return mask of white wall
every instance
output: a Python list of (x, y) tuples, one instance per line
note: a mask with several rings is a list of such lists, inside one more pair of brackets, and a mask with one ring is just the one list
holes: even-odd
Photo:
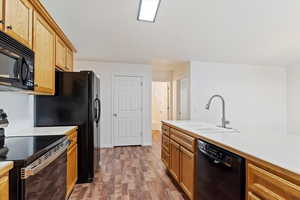
[(112, 135), (112, 79), (114, 74), (121, 74), (128, 75), (143, 76), (144, 80), (143, 101), (144, 110), (143, 119), (143, 145), (152, 145), (151, 126), (151, 89), (152, 71), (150, 65), (136, 64), (112, 63), (99, 62), (81, 61), (75, 61), (75, 70), (92, 70), (100, 76), (102, 108), (101, 131), (101, 147), (112, 147), (113, 144)]
[(33, 96), (12, 92), (0, 92), (0, 109), (4, 109), (4, 111), (8, 114), (9, 126), (5, 130), (7, 134), (12, 133), (16, 131), (21, 130), (25, 128), (32, 127), (34, 118), (33, 117)]
[(300, 136), (300, 120), (299, 116), (300, 112), (300, 65), (295, 65), (287, 67), (287, 132), (293, 134), (299, 134)]
[(153, 70), (152, 73), (152, 81), (165, 82), (172, 81), (173, 72), (171, 71), (167, 71)]
[(285, 68), (279, 67), (271, 67), (215, 63), (191, 62), (191, 119), (196, 119), (220, 125), (221, 119), (221, 107), (220, 102), (214, 101), (210, 111), (205, 110), (205, 106), (212, 95), (217, 94), (223, 95), (226, 101), (227, 119), (231, 121), (231, 126), (245, 132), (253, 132), (257, 133), (258, 131), (262, 133), (267, 132), (286, 133), (286, 72)]
[[(190, 64), (188, 61), (187, 63), (180, 65), (176, 66), (172, 76), (172, 85), (173, 107), (173, 111), (172, 115), (173, 119), (181, 119), (180, 113), (181, 107), (181, 97), (180, 92), (181, 94), (181, 90), (180, 86), (181, 84), (180, 80), (185, 79), (189, 80), (188, 81), (188, 98), (187, 102), (191, 102), (190, 101), (191, 92), (190, 89)], [(191, 106), (190, 103), (188, 103), (187, 107), (188, 107), (187, 119), (190, 119), (190, 114), (191, 116), (190, 110)]]

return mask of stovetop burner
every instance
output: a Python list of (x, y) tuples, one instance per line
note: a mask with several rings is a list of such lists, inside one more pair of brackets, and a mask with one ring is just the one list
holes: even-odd
[(57, 135), (55, 136), (39, 136), (5, 137), (7, 138), (0, 137), (0, 161), (13, 161), (20, 164), (24, 165), (28, 165), (51, 149), (52, 148), (67, 138), (63, 135)]

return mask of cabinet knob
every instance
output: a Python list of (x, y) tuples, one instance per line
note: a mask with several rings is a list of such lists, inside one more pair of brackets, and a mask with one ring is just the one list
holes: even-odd
[(11, 29), (13, 29), (11, 25), (9, 25), (8, 27), (7, 25), (7, 29), (13, 30)]

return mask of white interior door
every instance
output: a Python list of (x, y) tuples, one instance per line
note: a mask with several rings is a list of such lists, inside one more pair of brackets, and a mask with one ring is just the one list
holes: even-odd
[(189, 119), (189, 90), (188, 79), (184, 79), (180, 80), (180, 118), (181, 120), (185, 120)]
[(170, 106), (169, 104), (170, 98), (169, 82), (152, 82), (152, 130), (160, 130), (161, 128), (161, 120), (169, 120)]
[(142, 87), (142, 78), (140, 77), (118, 76), (114, 76), (114, 93), (113, 100), (114, 98), (113, 111), (113, 120), (114, 142), (114, 146), (140, 145), (141, 145), (142, 141)]

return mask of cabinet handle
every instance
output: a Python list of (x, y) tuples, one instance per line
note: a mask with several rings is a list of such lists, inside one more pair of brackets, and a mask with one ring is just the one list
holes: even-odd
[(34, 84), (35, 87), (38, 87), (38, 84)]
[(12, 30), (13, 29), (11, 25), (7, 26), (7, 29)]
[(5, 23), (4, 20), (0, 20), (0, 24), (4, 24)]

